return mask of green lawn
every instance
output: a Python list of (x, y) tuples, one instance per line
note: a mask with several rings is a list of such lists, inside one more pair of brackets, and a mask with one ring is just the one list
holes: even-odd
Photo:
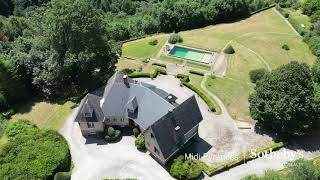
[[(141, 39), (125, 43), (126, 44), (123, 44), (122, 52), (122, 56), (136, 58), (138, 59), (155, 58), (163, 45), (164, 45), (168, 38), (168, 35), (162, 34), (160, 35), (158, 35)], [(149, 44), (150, 40), (151, 42), (153, 40), (158, 40), (158, 44), (154, 46)]]
[[(201, 83), (204, 77), (202, 76), (197, 75), (193, 74), (189, 74), (190, 82), (191, 84), (195, 86), (199, 89), (203, 89), (201, 87)], [(221, 109), (219, 105), (218, 107), (218, 104), (213, 100), (216, 110), (215, 114), (221, 114)], [(207, 93), (206, 94), (204, 90), (203, 93), (207, 95), (209, 97), (210, 97)]]
[(42, 101), (34, 100), (35, 101), (30, 101), (14, 109), (17, 112), (12, 118), (13, 121), (21, 119), (25, 119), (29, 120), (34, 123), (40, 128), (47, 128), (51, 129), (58, 130), (63, 126), (65, 120), (72, 110), (75, 104), (73, 102), (69, 102), (69, 101), (63, 104), (55, 104)]
[(187, 61), (186, 64), (189, 68), (190, 67), (203, 70), (208, 71), (212, 70), (210, 69), (212, 68), (208, 65), (203, 64), (190, 61)]
[[(228, 62), (227, 72), (225, 78), (209, 79), (207, 85), (209, 90), (220, 97), (227, 107), (232, 116), (236, 119), (243, 120), (252, 121), (249, 114), (249, 106), (248, 99), (249, 93), (253, 91), (254, 84), (251, 83), (248, 75), (250, 71), (259, 68), (273, 69), (294, 60), (312, 65), (315, 61), (316, 57), (312, 55), (307, 45), (302, 41), (302, 37), (297, 35), (284, 20), (284, 19), (275, 12), (273, 8), (236, 22), (214, 25), (203, 28), (180, 32), (183, 39), (182, 45), (211, 50), (212, 51), (220, 51), (229, 44), (233, 46), (236, 52), (232, 55), (226, 55)], [(123, 49), (124, 55), (140, 58), (145, 57), (155, 57), (160, 49), (153, 47), (149, 47), (148, 43), (151, 39), (158, 38), (162, 38), (167, 39), (168, 35), (160, 35), (139, 40), (125, 44)], [(210, 67), (206, 65), (188, 61), (186, 65), (195, 69), (210, 71)], [(303, 23), (307, 25), (308, 19), (297, 12), (295, 16)], [(281, 48), (285, 43), (290, 47), (290, 51), (286, 51)], [(162, 61), (174, 61), (166, 59)]]
[(159, 61), (162, 61), (175, 64), (182, 64), (183, 62), (183, 60), (176, 58), (162, 55), (159, 59), (161, 60)]
[(209, 77), (207, 81), (206, 82), (206, 88), (210, 91), (217, 95), (224, 103), (224, 104), (227, 108), (231, 116), (235, 119), (247, 121), (252, 121), (252, 118), (250, 117), (249, 108), (249, 104), (248, 99), (249, 95), (253, 90), (254, 86), (253, 84), (243, 83), (239, 81), (236, 81), (224, 78), (217, 78), (213, 79)]
[(284, 8), (285, 11), (289, 13), (289, 18), (290, 18), (294, 21), (301, 25), (302, 24), (304, 25), (306, 30), (310, 30), (310, 29), (312, 25), (311, 21), (309, 16), (302, 14), (301, 10), (297, 10), (289, 8)]
[(181, 32), (179, 33), (184, 40), (182, 44), (188, 46), (206, 49), (213, 51), (221, 51), (229, 41), (237, 38), (241, 36), (247, 37), (256, 36), (261, 36), (260, 33), (273, 32), (296, 35), (295, 34), (279, 15), (274, 12), (273, 9), (270, 9), (257, 14), (249, 18), (237, 21), (238, 22), (221, 24), (210, 26), (204, 28), (187, 31)]

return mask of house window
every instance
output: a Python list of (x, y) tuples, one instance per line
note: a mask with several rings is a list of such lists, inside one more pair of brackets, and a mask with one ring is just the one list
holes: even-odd
[(114, 119), (112, 120), (116, 121), (116, 119)]
[(154, 137), (153, 133), (149, 134), (151, 135), (151, 138), (155, 138)]
[(88, 129), (89, 128), (95, 128), (95, 126), (93, 122), (87, 122)]
[(160, 153), (156, 147), (154, 147), (154, 151), (159, 157), (160, 155)]

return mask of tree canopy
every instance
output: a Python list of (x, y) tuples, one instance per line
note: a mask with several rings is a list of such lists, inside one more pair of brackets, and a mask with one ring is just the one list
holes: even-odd
[(250, 103), (250, 111), (252, 118), (258, 120), (258, 123), (265, 127), (269, 128), (282, 135), (302, 135), (307, 133), (314, 128), (318, 119), (318, 115), (316, 109), (314, 86), (312, 80), (311, 72), (309, 66), (305, 64), (300, 64), (297, 62), (292, 62), (286, 65), (283, 65), (264, 76), (261, 80), (257, 81), (254, 93), (250, 95), (249, 101)]

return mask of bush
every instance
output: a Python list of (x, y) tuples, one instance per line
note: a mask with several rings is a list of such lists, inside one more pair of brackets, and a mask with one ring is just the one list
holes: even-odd
[(286, 50), (287, 51), (291, 50), (290, 49), (288, 45), (286, 44), (285, 43), (282, 47), (282, 49)]
[(199, 89), (191, 84), (187, 82), (182, 80), (182, 82), (181, 80), (182, 84), (190, 89), (200, 96), (206, 103), (211, 111), (214, 112), (216, 111), (215, 106), (211, 99), (206, 95), (202, 92), (203, 91)]
[(149, 45), (150, 45), (154, 46), (158, 44), (158, 40), (154, 39), (156, 40), (153, 40), (149, 41)]
[(59, 172), (55, 174), (54, 179), (55, 180), (70, 180), (71, 178), (71, 173), (69, 172)]
[(266, 73), (267, 75), (267, 70), (263, 68), (259, 69), (253, 70), (249, 72), (250, 79), (252, 83), (256, 83), (257, 81), (262, 79), (265, 75)]
[(197, 71), (193, 70), (188, 71), (192, 74), (201, 75), (199, 76), (204, 76), (204, 73), (202, 72)]
[[(0, 153), (0, 175), (1, 179), (53, 179), (56, 172), (62, 172), (70, 170), (71, 159), (67, 141), (57, 132), (53, 130), (38, 129), (35, 126), (24, 121), (18, 121), (9, 124), (10, 127), (21, 127), (21, 124), (25, 125), (22, 132), (22, 130), (12, 138), (9, 138), (7, 143), (3, 144)], [(6, 131), (8, 132), (9, 127)]]
[(172, 44), (180, 43), (184, 41), (183, 40), (182, 38), (179, 34), (173, 33), (175, 34), (170, 35), (168, 42)]
[(228, 45), (226, 49), (224, 51), (225, 54), (234, 54), (235, 52), (234, 48), (230, 45)]
[(145, 141), (144, 136), (141, 132), (135, 140), (135, 146), (138, 148), (136, 149), (143, 150), (145, 149)]
[(161, 63), (152, 63), (152, 65), (158, 66), (166, 68), (166, 65)]
[(31, 122), (27, 120), (20, 120), (14, 123), (11, 123), (7, 126), (5, 130), (5, 134), (10, 138), (13, 138), (19, 134), (26, 133), (24, 132), (30, 131), (37, 130), (37, 126)]
[(189, 82), (190, 80), (189, 76), (187, 75), (181, 74), (177, 74), (177, 78), (181, 79), (186, 82)]
[(121, 131), (119, 130), (114, 130), (114, 129), (113, 127), (109, 127), (107, 130), (107, 135), (105, 136), (105, 140), (108, 142), (114, 142), (120, 139), (121, 137)]
[(129, 74), (128, 73), (128, 77), (133, 78), (156, 78), (159, 74), (163, 74), (166, 75), (167, 73), (165, 69), (161, 68), (156, 68), (154, 72), (153, 73), (141, 72), (136, 72)]
[(170, 175), (177, 179), (185, 180), (189, 180), (198, 178), (201, 174), (202, 173), (202, 169), (201, 165), (197, 162), (192, 160), (184, 160), (184, 156), (181, 155), (174, 159), (173, 162), (170, 167)]
[(133, 128), (133, 135), (136, 137), (138, 137), (139, 133), (140, 135), (140, 130), (139, 132), (138, 128)]
[(204, 171), (208, 176), (212, 176), (218, 173), (229, 169), (236, 166), (257, 158), (259, 158), (260, 157), (256, 154), (267, 154), (271, 152), (272, 151), (276, 151), (286, 146), (286, 143), (280, 142), (278, 143), (273, 143), (272, 145), (259, 149), (254, 153), (250, 151), (243, 153), (232, 159), (221, 164), (219, 164), (215, 166), (209, 166), (203, 162), (201, 162), (201, 165)]

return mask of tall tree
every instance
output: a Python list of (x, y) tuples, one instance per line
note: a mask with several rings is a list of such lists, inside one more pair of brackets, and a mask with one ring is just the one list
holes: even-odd
[(45, 95), (51, 95), (75, 93), (85, 84), (105, 80), (108, 74), (112, 73), (115, 67), (120, 49), (117, 44), (107, 39), (106, 30), (104, 27), (100, 16), (88, 0), (80, 0), (76, 1), (70, 0), (54, 0), (50, 5), (45, 15), (45, 19), (43, 23), (43, 33), (37, 38), (36, 42), (31, 51), (36, 59), (40, 59), (41, 63), (33, 69), (34, 78), (33, 83), (43, 91)]
[(249, 99), (251, 116), (259, 122), (262, 126), (270, 128), (276, 132), (285, 135), (302, 135), (309, 132), (315, 126), (319, 116), (315, 109), (315, 94), (309, 66), (305, 64), (300, 64), (296, 62), (292, 62), (276, 69), (259, 81), (257, 82), (254, 93), (250, 95)]

